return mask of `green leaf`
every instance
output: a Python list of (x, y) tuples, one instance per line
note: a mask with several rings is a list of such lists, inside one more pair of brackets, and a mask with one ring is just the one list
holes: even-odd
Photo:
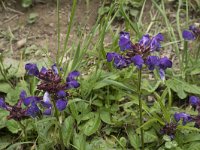
[(0, 88), (0, 92), (7, 93), (9, 93), (11, 88), (9, 84), (6, 82), (0, 82), (0, 86), (1, 84)]
[(170, 79), (166, 81), (166, 83), (167, 87), (171, 88), (173, 91), (177, 92), (178, 96), (182, 99), (186, 98), (187, 95), (186, 92), (188, 93), (195, 94), (199, 94), (200, 92), (200, 87), (199, 87), (195, 85), (190, 84), (184, 81), (174, 78), (172, 79)]
[(0, 125), (0, 129), (5, 127), (6, 125), (7, 120), (8, 122), (7, 117), (9, 115), (8, 111), (1, 109), (0, 110), (0, 119), (1, 117)]
[(5, 150), (6, 147), (11, 144), (12, 140), (11, 142), (12, 137), (8, 135), (6, 136), (0, 137), (0, 150)]
[(18, 123), (16, 122), (18, 121), (12, 120), (8, 120), (6, 123), (6, 127), (8, 128), (10, 132), (14, 133), (18, 133), (21, 129)]
[(133, 128), (129, 127), (127, 129), (127, 133), (131, 146), (136, 150), (140, 150), (140, 140), (139, 136), (135, 133)]
[(108, 124), (113, 124), (111, 120), (110, 112), (109, 109), (103, 108), (100, 110), (100, 117), (102, 121)]
[(74, 132), (73, 141), (73, 147), (74, 147), (78, 150), (86, 150), (86, 147), (85, 149), (86, 145), (86, 136), (82, 133), (76, 134), (78, 133)]
[(99, 113), (94, 113), (94, 115), (91, 119), (86, 122), (82, 128), (85, 135), (89, 136), (93, 134), (99, 129), (101, 122), (100, 116)]
[(69, 147), (71, 137), (72, 137), (74, 129), (74, 125), (75, 119), (73, 117), (69, 116), (70, 117), (67, 117), (62, 125), (61, 131), (62, 130), (63, 141), (66, 147)]

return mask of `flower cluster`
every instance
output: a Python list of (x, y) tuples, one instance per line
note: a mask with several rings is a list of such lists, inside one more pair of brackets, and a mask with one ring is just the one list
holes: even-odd
[(198, 37), (200, 36), (200, 27), (199, 29), (198, 25), (191, 25), (190, 27), (189, 25), (189, 30), (184, 30), (182, 33), (182, 37), (183, 35), (184, 40), (189, 40), (187, 41), (194, 40)]
[(162, 34), (160, 33), (153, 37), (150, 37), (149, 34), (143, 35), (143, 36), (139, 41), (138, 43), (133, 44), (130, 39), (130, 34), (127, 32), (120, 32), (119, 46), (122, 53), (123, 54), (114, 53), (116, 52), (111, 52), (107, 53), (107, 61), (109, 62), (113, 61), (114, 62), (114, 66), (118, 69), (120, 69), (128, 67), (133, 63), (140, 70), (145, 63), (149, 70), (153, 70), (158, 67), (161, 78), (162, 79), (164, 80), (165, 76), (165, 70), (172, 67), (172, 62), (166, 57), (160, 58), (157, 56), (150, 56), (150, 53), (155, 51), (159, 51), (161, 47), (161, 43), (164, 39)]
[(65, 109), (67, 104), (67, 98), (65, 97), (69, 96), (68, 90), (72, 88), (78, 88), (80, 85), (76, 79), (80, 74), (78, 71), (74, 71), (68, 74), (68, 75), (65, 82), (64, 83), (59, 73), (58, 69), (55, 64), (49, 69), (42, 67), (40, 71), (39, 70), (36, 64), (28, 63), (30, 64), (26, 64), (25, 68), (30, 76), (31, 75), (32, 75), (37, 77), (40, 81), (41, 82), (37, 85), (37, 89), (43, 91), (44, 93), (43, 100), (41, 103), (44, 107), (45, 109), (44, 114), (49, 115), (51, 114), (52, 106), (55, 103), (56, 106), (59, 111), (61, 111)]
[[(43, 99), (40, 97), (35, 96), (27, 97), (27, 96), (25, 91), (22, 91), (20, 95), (20, 97), (18, 101), (15, 105), (12, 106), (7, 103), (2, 99), (4, 98), (0, 98), (0, 108), (4, 109), (10, 112), (9, 116), (6, 117), (9, 119), (13, 119), (17, 121), (18, 121), (31, 117), (36, 117), (40, 112), (40, 110), (38, 106), (36, 105)], [(22, 104), (23, 104), (28, 107), (25, 108), (22, 108)]]
[(164, 135), (168, 135), (171, 139), (174, 139), (176, 131), (177, 125), (178, 124), (172, 122), (170, 123), (165, 124), (165, 126), (160, 130), (160, 134)]
[[(40, 96), (30, 96), (28, 97), (26, 92), (25, 91), (21, 91), (18, 102), (13, 106), (12, 106), (7, 103), (1, 98), (0, 99), (0, 108), (4, 109), (10, 112), (9, 116), (6, 118), (11, 119), (13, 119), (17, 121), (19, 121), (30, 117), (34, 117), (38, 116), (43, 113), (45, 115), (51, 115), (53, 106), (55, 103), (55, 107), (60, 111), (62, 111), (66, 108), (67, 104), (67, 96), (69, 96), (68, 90), (72, 88), (78, 88), (80, 85), (76, 79), (80, 74), (78, 71), (74, 71), (68, 74), (68, 75), (65, 82), (64, 82), (59, 74), (57, 67), (53, 65), (50, 70), (44, 67), (39, 71), (39, 70), (36, 64), (34, 64), (28, 63), (30, 64), (26, 64), (25, 68), (30, 76), (31, 75), (32, 75), (37, 77), (40, 81), (38, 85), (37, 84), (37, 89), (43, 92), (44, 92), (44, 96), (38, 97)], [(24, 105), (25, 107), (22, 106)]]

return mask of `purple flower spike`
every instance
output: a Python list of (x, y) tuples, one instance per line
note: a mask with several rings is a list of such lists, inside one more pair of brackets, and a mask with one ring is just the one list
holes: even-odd
[(114, 59), (114, 65), (117, 69), (121, 69), (127, 67), (128, 66), (125, 58), (122, 56), (118, 54), (117, 53)]
[(159, 41), (164, 41), (164, 38), (162, 34), (160, 33), (159, 33), (154, 37), (157, 41), (161, 42)]
[(55, 63), (54, 65), (51, 66), (53, 67), (51, 67), (54, 73), (57, 74), (59, 73), (57, 67)]
[(190, 104), (194, 107), (196, 107), (199, 103), (200, 105), (200, 101), (198, 97), (194, 96), (190, 96), (189, 101)]
[(185, 40), (189, 40), (187, 41), (194, 40), (195, 40), (195, 36), (193, 32), (188, 30), (184, 30), (182, 33), (182, 35), (184, 39)]
[(65, 98), (66, 96), (66, 92), (64, 90), (60, 90), (57, 94), (58, 98)]
[(143, 35), (139, 42), (140, 45), (145, 47), (149, 46), (151, 39), (150, 41), (150, 37), (149, 34), (145, 34), (147, 35)]
[(143, 64), (144, 64), (144, 61), (140, 55), (135, 55), (135, 56), (131, 58), (131, 59), (135, 66), (136, 66), (140, 69), (141, 69)]
[(62, 99), (59, 99), (58, 101), (57, 99), (56, 106), (59, 111), (63, 111), (66, 107), (67, 103), (67, 101)]
[(130, 40), (130, 34), (127, 32), (120, 32), (120, 36), (119, 43), (118, 43), (120, 47), (121, 51), (127, 50), (132, 48), (132, 44)]
[(24, 91), (21, 91), (20, 95), (20, 99), (24, 100), (27, 96), (26, 91), (22, 90)]
[(159, 58), (156, 56), (149, 56), (146, 61), (146, 65), (147, 65), (149, 70), (154, 70), (155, 67), (159, 65)]
[(171, 68), (172, 66), (172, 64), (171, 60), (170, 60), (166, 57), (162, 57), (164, 58), (161, 58), (159, 63), (159, 67), (164, 70), (168, 68)]
[(0, 108), (5, 109), (6, 109), (6, 104), (4, 100), (2, 99), (4, 98), (0, 98)]
[(36, 64), (29, 63), (25, 65), (25, 69), (26, 69), (29, 75), (39, 76), (37, 75), (39, 75), (39, 71), (38, 68)]
[(192, 119), (190, 115), (185, 113), (175, 113), (174, 116), (175, 120), (178, 122), (182, 119), (183, 120), (182, 125), (186, 125), (186, 123), (192, 121)]
[(50, 108), (48, 109), (47, 109), (42, 113), (45, 115), (51, 115), (52, 111), (52, 109)]
[(116, 53), (107, 53), (106, 57), (108, 62), (109, 62), (113, 61), (114, 57), (115, 59)]
[(29, 106), (33, 101), (36, 102), (37, 102), (37, 98), (33, 96), (29, 97), (25, 97), (27, 98), (23, 99), (23, 102), (25, 106)]

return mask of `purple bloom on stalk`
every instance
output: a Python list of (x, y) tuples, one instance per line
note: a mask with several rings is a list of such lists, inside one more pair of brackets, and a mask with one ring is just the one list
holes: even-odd
[(144, 61), (140, 55), (135, 55), (135, 56), (131, 58), (131, 60), (134, 64), (136, 66), (140, 69), (141, 69), (143, 64), (144, 64)]
[(63, 111), (66, 107), (67, 103), (67, 100), (63, 99), (60, 99), (56, 101), (56, 106), (59, 111)]
[(57, 93), (57, 97), (60, 98), (65, 98), (66, 96), (66, 92), (62, 90), (61, 90)]
[(146, 61), (146, 65), (147, 65), (149, 70), (154, 70), (157, 65), (158, 67), (159, 63), (159, 58), (156, 56), (148, 56), (147, 60)]
[(192, 121), (192, 117), (188, 114), (181, 112), (183, 113), (175, 113), (174, 116), (175, 119), (178, 123), (182, 118), (183, 122), (182, 120), (182, 125), (186, 125), (186, 123)]
[(58, 74), (58, 70), (56, 64), (53, 64), (55, 65), (51, 65), (53, 66), (51, 67), (54, 73), (57, 74)]
[(171, 60), (170, 60), (166, 57), (164, 57), (160, 59), (159, 64), (159, 68), (163, 69), (164, 70), (168, 68), (171, 68), (172, 67), (172, 63)]
[(22, 90), (20, 94), (20, 99), (24, 100), (27, 96), (26, 91)]
[(38, 76), (39, 75), (39, 71), (37, 65), (32, 63), (29, 63), (25, 65), (25, 70), (27, 70), (28, 74), (31, 75)]
[(200, 99), (198, 97), (194, 96), (190, 96), (189, 101), (190, 104), (194, 107), (195, 107), (200, 104)]
[(45, 115), (51, 115), (52, 111), (52, 108), (48, 108), (50, 109), (46, 109), (43, 113)]
[(149, 45), (151, 41), (149, 34), (144, 34), (146, 35), (143, 35), (139, 42), (140, 45), (145, 47), (149, 46)]
[(121, 50), (122, 51), (129, 49), (133, 48), (132, 47), (132, 44), (130, 40), (130, 34), (127, 32), (120, 32), (120, 36), (119, 43), (118, 43)]
[(182, 35), (184, 39), (185, 40), (189, 40), (187, 41), (194, 40), (195, 40), (195, 36), (193, 32), (188, 30), (184, 30), (182, 33)]
[(41, 74), (46, 74), (47, 73), (47, 69), (44, 67), (42, 67), (40, 71)]

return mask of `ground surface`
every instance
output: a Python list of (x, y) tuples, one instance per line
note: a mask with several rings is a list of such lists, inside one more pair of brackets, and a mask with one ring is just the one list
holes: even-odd
[[(55, 52), (57, 49), (57, 22), (56, 5), (56, 1), (40, 2), (35, 2), (33, 6), (29, 8), (22, 8), (20, 0), (12, 0), (8, 1), (2, 1), (0, 5), (0, 50), (5, 51), (11, 48), (14, 52), (19, 51), (24, 48), (33, 45), (38, 48), (47, 48), (51, 52)], [(86, 4), (86, 1), (82, 0), (78, 2), (74, 23), (74, 28), (70, 34), (71, 40), (76, 39), (75, 31), (79, 29), (76, 28), (80, 27), (81, 29), (86, 31), (90, 29), (95, 22), (98, 14), (98, 8), (100, 4), (100, 0), (93, 0), (89, 2), (89, 5)], [(60, 24), (61, 36), (61, 40), (64, 41), (66, 31), (69, 20), (70, 14), (70, 9), (72, 5), (72, 2), (68, 0), (61, 0), (60, 18), (61, 18)], [(28, 24), (29, 17), (31, 13), (36, 13), (38, 16), (33, 24)]]

